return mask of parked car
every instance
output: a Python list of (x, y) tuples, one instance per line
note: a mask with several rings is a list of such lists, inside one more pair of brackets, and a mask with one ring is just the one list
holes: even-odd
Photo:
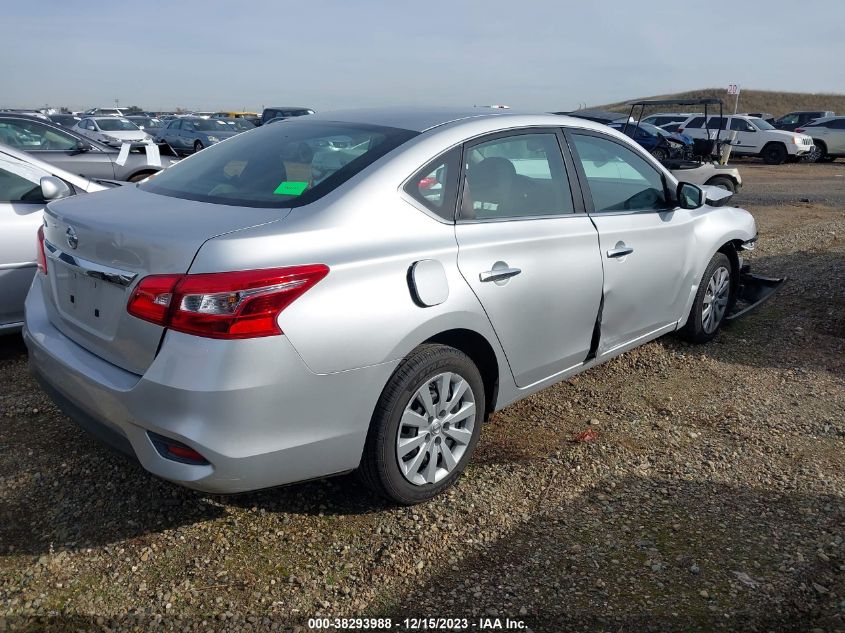
[(274, 119), (284, 119), (310, 115), (316, 112), (312, 109), (303, 107), (285, 106), (277, 106), (264, 109), (260, 117), (261, 121), (260, 126)]
[(641, 119), (642, 122), (657, 126), (658, 127), (662, 127), (668, 124), (682, 122), (697, 114), (699, 115), (703, 115), (703, 113), (695, 113), (687, 112), (685, 113), (658, 113), (647, 116)]
[(102, 117), (86, 117), (79, 121), (72, 129), (83, 136), (113, 147), (118, 147), (127, 142), (146, 142), (152, 140), (152, 136), (140, 129), (136, 124), (125, 118), (119, 117), (104, 116)]
[(64, 127), (70, 128), (80, 121), (82, 117), (76, 115), (70, 114), (55, 114), (53, 115), (49, 115), (49, 119), (54, 123), (58, 124)]
[[(709, 205), (710, 194), (731, 194), (679, 182), (644, 150), (622, 134), (586, 120), (494, 110), (375, 109), (309, 116), (262, 128), (216, 145), (142, 184), (48, 205), (42, 243), (47, 270), (37, 275), (27, 299), (24, 335), (33, 371), (62, 410), (159, 476), (199, 490), (232, 493), (361, 469), (364, 480), (393, 501), (407, 505), (431, 498), (452, 484), (470, 460), (487, 414), (663, 334), (679, 330), (693, 342), (710, 341), (748, 287), (762, 287), (743, 267), (741, 256), (758, 238), (754, 217), (740, 208)], [(68, 275), (68, 255), (89, 275)]]
[(619, 130), (634, 140), (661, 162), (671, 159), (683, 159), (691, 157), (692, 147), (692, 139), (686, 136), (669, 132), (648, 123), (642, 121), (638, 124), (634, 123), (612, 123), (609, 127)]
[(28, 154), (0, 144), (0, 297), (0, 334), (18, 331), (23, 324), (24, 300), (36, 270), (37, 248), (36, 233), (43, 222), (42, 212), (47, 201), (82, 193), (100, 191), (116, 185), (83, 178), (43, 162)]
[(793, 111), (782, 116), (774, 121), (773, 126), (778, 129), (792, 131), (799, 127), (804, 126), (816, 119), (835, 116), (834, 111)]
[(694, 116), (683, 123), (680, 129), (681, 133), (694, 138), (704, 139), (713, 138), (718, 130), (723, 138), (727, 138), (730, 132), (736, 132), (736, 137), (732, 144), (732, 155), (759, 156), (768, 164), (780, 164), (789, 158), (797, 158), (805, 155), (813, 150), (813, 140), (805, 134), (776, 129), (761, 119), (739, 115), (722, 116), (711, 116), (705, 120), (704, 116)]
[(197, 117), (183, 117), (169, 121), (167, 127), (158, 130), (157, 139), (167, 143), (176, 153), (183, 154), (196, 153), (203, 149), (239, 133), (244, 130), (237, 130), (233, 125), (222, 119), (205, 119)]
[(151, 161), (145, 146), (134, 146), (122, 164), (118, 163), (119, 150), (80, 135), (72, 129), (65, 128), (51, 122), (21, 115), (0, 112), (0, 142), (17, 150), (25, 151), (34, 157), (70, 172), (88, 178), (139, 181), (171, 165), (176, 155), (164, 148), (160, 148), (160, 164)]
[(157, 131), (165, 126), (165, 122), (158, 118), (145, 115), (133, 115), (125, 117), (125, 118), (130, 121), (147, 134), (154, 137)]
[(832, 162), (838, 157), (845, 157), (845, 116), (832, 116), (815, 120), (801, 128), (796, 128), (796, 132), (807, 134), (812, 138), (815, 148), (813, 155), (810, 159), (819, 162)]

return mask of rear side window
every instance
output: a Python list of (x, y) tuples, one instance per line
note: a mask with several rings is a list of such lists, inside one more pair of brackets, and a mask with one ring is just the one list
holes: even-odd
[(404, 191), (414, 199), (436, 215), (450, 222), (454, 221), (455, 209), (456, 205), (461, 152), (458, 146), (443, 154), (429, 163), (410, 178), (404, 187)]
[(174, 197), (228, 205), (255, 207), (295, 207), (307, 204), (325, 195), (384, 155), (418, 134), (409, 130), (360, 124), (309, 120), (303, 116), (283, 125), (263, 126), (254, 133), (239, 135), (206, 149), (187, 160), (159, 173), (157, 177), (139, 186), (144, 190)]
[(483, 220), (562, 215), (574, 212), (572, 197), (565, 166), (556, 134), (552, 132), (511, 135), (469, 146), (464, 152), (464, 179), (461, 206), (461, 218), (467, 220)]
[(704, 124), (705, 119), (702, 115), (698, 117), (695, 117), (683, 126), (685, 128), (702, 128)]
[(754, 127), (750, 123), (743, 119), (735, 118), (731, 118), (730, 129), (734, 131), (743, 131), (741, 132), (751, 131), (751, 132), (755, 131)]
[(706, 127), (710, 130), (718, 130), (716, 129), (725, 130), (727, 123), (727, 118), (721, 117), (715, 116), (717, 117), (711, 117), (708, 119)]

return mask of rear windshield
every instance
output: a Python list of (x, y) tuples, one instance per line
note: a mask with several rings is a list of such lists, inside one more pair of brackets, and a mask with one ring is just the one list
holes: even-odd
[(399, 145), (416, 136), (417, 132), (395, 128), (335, 122), (320, 122), (298, 119), (285, 124), (262, 127), (248, 134), (240, 135), (206, 149), (190, 158), (161, 172), (140, 187), (146, 191), (175, 197), (227, 205), (258, 207), (288, 207), (305, 205), (323, 196)]

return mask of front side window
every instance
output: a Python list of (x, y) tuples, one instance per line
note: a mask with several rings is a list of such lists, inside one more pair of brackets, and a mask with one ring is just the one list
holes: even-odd
[(0, 156), (0, 202), (25, 202), (32, 203), (43, 202), (43, 197), (40, 186), (40, 178), (50, 174), (27, 164), (11, 159), (6, 160), (3, 156)]
[(404, 187), (404, 191), (429, 210), (445, 220), (453, 222), (457, 197), (458, 181), (461, 154), (460, 147), (455, 147), (430, 162), (410, 178)]
[(661, 174), (641, 156), (620, 144), (608, 139), (587, 135), (573, 134), (573, 139), (578, 158), (585, 174), (593, 203), (594, 212), (614, 212), (664, 209), (668, 207), (666, 191)]
[(36, 121), (7, 119), (0, 121), (0, 141), (12, 147), (28, 151), (58, 150), (63, 151), (76, 149), (76, 140), (71, 136)]
[(263, 126), (259, 133), (239, 135), (203, 151), (158, 174), (155, 178), (141, 185), (142, 189), (163, 195), (219, 204), (255, 207), (295, 207), (307, 204), (325, 195), (387, 153), (418, 134), (409, 130), (360, 124), (333, 122), (318, 122), (300, 119), (284, 125)]
[(785, 125), (797, 124), (799, 120), (799, 116), (796, 114), (791, 114), (781, 117), (777, 123)]
[(469, 220), (507, 219), (521, 217), (552, 216), (573, 213), (574, 209), (570, 187), (557, 136), (553, 133), (533, 133), (508, 136), (470, 146), (464, 152), (464, 177), (461, 207), (461, 219)]

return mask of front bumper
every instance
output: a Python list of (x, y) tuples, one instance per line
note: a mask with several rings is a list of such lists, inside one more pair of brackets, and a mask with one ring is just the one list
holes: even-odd
[(742, 265), (740, 272), (740, 282), (736, 300), (725, 320), (731, 321), (744, 315), (756, 308), (769, 299), (782, 285), (786, 281), (786, 277), (780, 278), (773, 278), (752, 274), (748, 265)]
[[(389, 363), (333, 374), (311, 373), (285, 336), (222, 342), (168, 331), (156, 359), (141, 377), (102, 360), (68, 338), (50, 323), (40, 288), (27, 296), (24, 338), (28, 348), (31, 370), (67, 416), (102, 440), (138, 460), (145, 469), (162, 478), (202, 491), (225, 494), (260, 489), (348, 471), (358, 466), (375, 404), (396, 363)], [(188, 464), (163, 457), (152, 443), (150, 432), (181, 442), (203, 455), (209, 464)]]

